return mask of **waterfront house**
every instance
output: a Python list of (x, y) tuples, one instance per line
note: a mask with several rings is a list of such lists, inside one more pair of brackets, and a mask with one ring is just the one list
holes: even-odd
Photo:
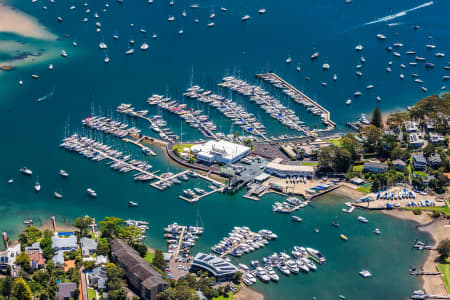
[(407, 121), (405, 124), (406, 131), (409, 133), (417, 132), (418, 130), (418, 123), (414, 121)]
[(434, 167), (440, 166), (442, 161), (440, 155), (437, 153), (435, 153), (429, 157), (428, 160), (428, 165)]
[(40, 246), (40, 242), (35, 242), (37, 243), (34, 243), (30, 246), (25, 247), (25, 251), (26, 253), (29, 257), (32, 270), (42, 269), (45, 265), (45, 260), (43, 256), (43, 251)]
[(58, 285), (58, 289), (55, 295), (55, 300), (67, 300), (74, 299), (75, 291), (77, 288), (77, 284), (72, 282), (67, 282), (69, 283), (59, 283)]
[(85, 257), (91, 256), (92, 254), (96, 253), (97, 245), (97, 241), (94, 239), (83, 237), (80, 242), (81, 245), (82, 255)]
[(221, 258), (214, 255), (207, 254), (201, 253), (197, 253), (193, 260), (190, 271), (195, 273), (199, 271), (206, 271), (210, 274), (215, 277), (216, 280), (222, 282), (227, 281), (231, 281), (234, 274), (238, 271), (237, 267)]
[(51, 238), (52, 242), (52, 247), (55, 251), (56, 252), (60, 251), (67, 252), (74, 250), (77, 250), (78, 246), (77, 242), (77, 238), (75, 235), (71, 235), (67, 237), (52, 236)]
[(393, 160), (392, 163), (395, 169), (399, 171), (403, 171), (406, 167), (407, 164), (403, 161), (399, 159), (395, 159), (397, 160)]
[(283, 163), (283, 160), (280, 158), (276, 158), (271, 162), (267, 164), (264, 168), (264, 172), (279, 177), (295, 176), (299, 176), (306, 177), (311, 179), (314, 175), (316, 169), (312, 166), (308, 166), (302, 165), (299, 162)]
[(387, 171), (388, 170), (388, 166), (385, 164), (377, 162), (373, 162), (369, 161), (370, 162), (365, 162), (363, 166), (363, 172), (379, 173), (383, 173)]
[(167, 289), (169, 284), (164, 279), (162, 275), (157, 271), (147, 262), (132, 248), (123, 241), (118, 239), (116, 239), (111, 242), (111, 256), (113, 261), (124, 270), (125, 278), (126, 276), (130, 288), (141, 298), (145, 300), (155, 300), (157, 294)]
[(415, 170), (426, 170), (427, 162), (425, 158), (422, 153), (418, 154), (413, 155), (413, 159), (412, 162)]
[(15, 245), (10, 247), (3, 251), (0, 251), (0, 270), (4, 271), (9, 267), (7, 266), (13, 267), (15, 263), (17, 255), (21, 252), (21, 244), (19, 243)]
[(416, 133), (411, 133), (409, 136), (409, 138), (410, 146), (414, 148), (420, 148), (424, 144), (424, 140)]

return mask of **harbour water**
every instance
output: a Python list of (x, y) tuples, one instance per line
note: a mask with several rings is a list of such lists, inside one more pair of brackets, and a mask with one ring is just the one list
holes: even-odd
[[(90, 1), (89, 23), (81, 22), (86, 15), (79, 1), (75, 10), (69, 10), (70, 2), (58, 1), (47, 10), (29, 1), (12, 1), (18, 8), (35, 17), (61, 40), (47, 42), (26, 40), (54, 58), (22, 66), (10, 72), (0, 72), (1, 169), (0, 174), (0, 229), (12, 237), (21, 230), (23, 219), (47, 220), (54, 214), (60, 222), (85, 214), (99, 218), (109, 216), (146, 220), (150, 223), (147, 241), (150, 246), (164, 249), (163, 229), (168, 223), (195, 224), (198, 209), (206, 230), (192, 251), (207, 251), (235, 226), (245, 225), (256, 231), (266, 227), (280, 236), (265, 248), (234, 261), (247, 263), (277, 251), (287, 251), (295, 245), (311, 246), (321, 250), (329, 260), (317, 272), (281, 278), (279, 283), (258, 284), (254, 287), (272, 299), (336, 299), (338, 294), (346, 295), (348, 299), (405, 299), (420, 282), (407, 274), (408, 266), (420, 266), (425, 254), (413, 252), (410, 247), (417, 237), (426, 241), (430, 236), (415, 231), (412, 223), (393, 219), (378, 213), (356, 212), (344, 216), (340, 210), (345, 199), (330, 194), (314, 202), (314, 207), (297, 212), (305, 220), (300, 224), (292, 222), (289, 216), (272, 214), (271, 204), (281, 199), (271, 194), (256, 202), (242, 198), (244, 191), (234, 195), (214, 194), (193, 205), (177, 198), (184, 188), (195, 187), (205, 188), (208, 183), (193, 179), (162, 192), (144, 184), (133, 182), (131, 175), (114, 172), (102, 162), (93, 162), (57, 147), (66, 133), (77, 132), (95, 137), (153, 165), (153, 170), (177, 171), (182, 170), (168, 161), (161, 149), (153, 147), (157, 157), (145, 157), (136, 146), (82, 129), (81, 120), (93, 113), (111, 115), (119, 103), (130, 103), (138, 109), (149, 109), (162, 114), (172, 129), (185, 140), (201, 138), (200, 132), (181, 123), (177, 116), (148, 106), (145, 100), (154, 93), (170, 96), (198, 109), (203, 109), (218, 126), (218, 131), (228, 134), (236, 130), (219, 112), (194, 100), (183, 99), (182, 93), (193, 83), (230, 97), (243, 105), (265, 125), (269, 135), (293, 134), (247, 98), (216, 87), (223, 76), (232, 74), (256, 84), (255, 74), (274, 71), (330, 111), (338, 130), (344, 130), (344, 123), (372, 110), (378, 104), (384, 112), (406, 107), (426, 95), (412, 79), (410, 73), (419, 73), (430, 93), (440, 91), (444, 63), (449, 58), (438, 59), (424, 46), (432, 42), (441, 53), (450, 49), (449, 28), (450, 22), (444, 13), (450, 6), (447, 1), (438, 1), (386, 22), (366, 23), (421, 5), (421, 1), (380, 1), (376, 3), (333, 1), (308, 2), (289, 0), (275, 3), (263, 0), (258, 2), (238, 1), (230, 3), (211, 2), (203, 4), (196, 10), (188, 9), (190, 3), (178, 1), (171, 8), (167, 2), (126, 1), (123, 5), (111, 0), (107, 13), (101, 13), (106, 1)], [(396, 42), (404, 43), (403, 51), (412, 49), (437, 66), (432, 70), (407, 68), (404, 81), (400, 80), (400, 64), (409, 62), (405, 53), (398, 59), (385, 51), (385, 46)], [(265, 88), (296, 112), (310, 126), (321, 121), (265, 83)], [(154, 135), (144, 120), (132, 121), (123, 116), (116, 116), (120, 121), (128, 121), (149, 135)], [(344, 101), (358, 89), (364, 94), (347, 107)], [(365, 265), (375, 276), (364, 281), (358, 273)], [(124, 55), (131, 37), (136, 41), (136, 54)], [(365, 57), (362, 79), (354, 74), (361, 56)], [(95, 33), (94, 11), (99, 13), (103, 31)], [(33, 178), (25, 177), (18, 172), (23, 165), (33, 169)], [(95, 199), (87, 198), (86, 187), (94, 188), (99, 196)], [(208, 17), (214, 11), (216, 15), (214, 28), (207, 28)], [(43, 188), (38, 195), (33, 189), (36, 174)], [(355, 218), (360, 214), (369, 219), (369, 224), (360, 224)], [(381, 31), (389, 40), (381, 43), (374, 36)], [(56, 173), (62, 168), (71, 174), (64, 180)], [(145, 52), (138, 49), (144, 40), (151, 48)], [(97, 48), (102, 40), (109, 46), (105, 52)], [(138, 208), (127, 208), (127, 201), (139, 202)], [(331, 222), (337, 215), (341, 228), (332, 227)], [(309, 59), (315, 50), (321, 54), (315, 62)], [(246, 23), (239, 20), (246, 13), (253, 17)], [(386, 74), (389, 59), (393, 61), (392, 73)], [(365, 47), (360, 54), (353, 49), (358, 43)], [(267, 9), (266, 15), (258, 15), (257, 10), (263, 6)], [(53, 198), (54, 190), (65, 196), (60, 200)], [(0, 40), (12, 40), (11, 35), (0, 34)], [(332, 65), (329, 71), (322, 71), (323, 62)], [(339, 239), (341, 232), (350, 238), (346, 243)], [(372, 232), (376, 226), (383, 233), (378, 237)], [(59, 54), (64, 48), (69, 56), (64, 59)], [(106, 51), (111, 60), (108, 64), (103, 63)], [(229, 9), (225, 14), (219, 10), (222, 4)], [(166, 20), (171, 14), (177, 18), (173, 23)], [(119, 33), (119, 41), (111, 38), (115, 32)], [(368, 84), (376, 85), (373, 90), (365, 90)], [(284, 63), (288, 56), (292, 57), (292, 64)], [(32, 79), (31, 74), (40, 74), (39, 80)], [(58, 15), (65, 19), (60, 25), (57, 21)], [(12, 186), (7, 183), (8, 178), (15, 178)], [(148, 31), (145, 35), (138, 31), (142, 27)], [(183, 9), (188, 13), (186, 19), (181, 16)], [(331, 79), (334, 73), (338, 75), (336, 83)], [(417, 24), (422, 27), (416, 31), (411, 28)], [(152, 40), (152, 33), (157, 33), (159, 38)], [(185, 33), (181, 36), (177, 33), (182, 27)], [(48, 70), (49, 63), (54, 64), (54, 70)], [(324, 81), (329, 82), (326, 88), (320, 84)], [(380, 96), (382, 101), (377, 103), (375, 96)], [(47, 96), (42, 102), (34, 100)], [(317, 226), (319, 233), (312, 232)]]

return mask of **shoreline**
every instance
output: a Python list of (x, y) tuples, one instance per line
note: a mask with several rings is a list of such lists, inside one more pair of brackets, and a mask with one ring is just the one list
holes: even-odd
[[(382, 210), (383, 214), (402, 220), (413, 221), (416, 225), (416, 230), (429, 233), (432, 237), (433, 241), (433, 246), (436, 247), (440, 241), (448, 237), (450, 233), (450, 227), (445, 227), (449, 225), (449, 221), (441, 217), (437, 219), (433, 220), (428, 212), (425, 212), (420, 215), (414, 215), (412, 211), (402, 210)], [(448, 295), (442, 276), (421, 276), (421, 287), (427, 294)], [(435, 262), (438, 256), (435, 250), (429, 250), (422, 267), (426, 271), (438, 271), (437, 266)], [(429, 221), (433, 221), (432, 223), (422, 227), (417, 227), (417, 225), (423, 225), (431, 222)]]

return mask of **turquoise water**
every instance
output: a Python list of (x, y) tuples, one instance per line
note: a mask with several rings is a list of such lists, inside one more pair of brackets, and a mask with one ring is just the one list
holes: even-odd
[[(246, 98), (218, 89), (216, 85), (225, 74), (236, 74), (256, 84), (255, 73), (273, 70), (331, 111), (332, 118), (342, 130), (345, 122), (373, 109), (377, 105), (375, 95), (383, 98), (379, 104), (382, 110), (393, 110), (410, 105), (425, 95), (407, 74), (419, 73), (430, 93), (441, 89), (442, 63), (425, 48), (428, 34), (441, 53), (449, 48), (449, 22), (444, 13), (450, 6), (447, 1), (435, 1), (433, 5), (409, 12), (405, 16), (389, 21), (400, 25), (388, 27), (383, 23), (368, 25), (364, 23), (420, 5), (421, 1), (380, 1), (373, 3), (334, 1), (309, 2), (292, 0), (274, 3), (269, 1), (248, 2), (242, 0), (231, 3), (216, 1), (201, 3), (201, 9), (191, 10), (187, 1), (176, 1), (174, 8), (159, 0), (150, 6), (144, 1), (127, 1), (123, 6), (112, 0), (107, 13), (100, 13), (106, 1), (91, 1), (89, 23), (80, 22), (85, 16), (78, 1), (58, 1), (45, 12), (40, 5), (16, 1), (15, 6), (37, 18), (61, 39), (41, 48), (58, 50), (54, 60), (23, 66), (11, 72), (0, 74), (1, 169), (0, 174), (0, 229), (12, 236), (18, 233), (24, 218), (46, 220), (54, 214), (60, 222), (85, 214), (100, 218), (109, 215), (150, 221), (147, 243), (154, 247), (165, 248), (162, 228), (173, 221), (183, 224), (195, 223), (197, 208), (201, 214), (206, 230), (194, 251), (207, 251), (235, 226), (245, 225), (255, 230), (266, 228), (278, 234), (279, 238), (268, 246), (236, 261), (245, 263), (278, 251), (288, 250), (297, 244), (319, 248), (329, 259), (316, 273), (281, 278), (278, 284), (257, 284), (254, 288), (265, 293), (269, 299), (336, 299), (341, 292), (349, 299), (403, 299), (419, 286), (418, 280), (407, 275), (408, 266), (421, 264), (424, 254), (412, 252), (410, 247), (416, 238), (429, 239), (428, 235), (415, 231), (412, 223), (396, 220), (377, 213), (360, 212), (349, 215), (341, 215), (342, 198), (329, 195), (317, 201), (314, 208), (307, 208), (298, 213), (304, 220), (303, 224), (292, 223), (288, 217), (271, 213), (271, 204), (280, 198), (270, 194), (257, 203), (243, 198), (243, 191), (234, 195), (213, 195), (192, 206), (177, 198), (183, 188), (195, 186), (205, 187), (206, 183), (192, 180), (163, 192), (157, 191), (146, 184), (135, 184), (130, 175), (112, 172), (103, 162), (95, 163), (57, 147), (67, 131), (88, 134), (142, 159), (148, 159), (155, 170), (176, 171), (180, 169), (166, 160), (162, 150), (156, 149), (158, 157), (144, 158), (137, 148), (112, 138), (82, 130), (80, 121), (93, 112), (111, 115), (117, 105), (124, 102), (145, 110), (147, 96), (158, 93), (182, 100), (182, 93), (192, 82), (232, 97), (256, 115), (268, 129), (269, 136), (291, 132), (274, 121)], [(435, 70), (421, 68), (405, 70), (405, 81), (399, 80), (400, 62), (407, 63), (405, 55), (397, 59), (383, 49), (386, 43), (404, 42), (402, 51), (413, 49), (436, 64)], [(171, 128), (186, 140), (197, 139), (201, 134), (180, 123), (179, 118), (162, 111)], [(292, 107), (310, 125), (319, 121), (268, 86), (263, 85), (286, 105)], [(20, 175), (18, 169), (26, 164), (41, 181), (42, 191), (38, 196), (33, 190), (34, 180)], [(144, 39), (151, 45), (147, 53), (137, 50), (133, 56), (124, 56), (130, 38), (136, 39), (136, 49)], [(233, 132), (229, 122), (211, 107), (209, 114), (223, 133)], [(366, 59), (362, 79), (353, 74), (362, 54)], [(103, 63), (104, 53), (98, 49), (98, 43), (104, 40), (108, 45), (109, 65)], [(366, 264), (375, 277), (363, 281), (358, 273)], [(344, 103), (357, 89), (364, 94), (347, 108)], [(99, 11), (102, 32), (96, 33), (92, 14)], [(90, 200), (84, 192), (87, 187), (93, 187), (100, 196)], [(207, 17), (214, 11), (216, 27), (206, 28)], [(72, 175), (65, 181), (56, 174), (61, 167)], [(358, 214), (369, 217), (369, 226), (355, 220)], [(337, 215), (342, 226), (338, 230), (329, 224)], [(390, 40), (380, 43), (374, 36), (380, 31)], [(389, 60), (395, 61), (391, 75), (384, 71)], [(134, 121), (145, 133), (152, 134), (144, 122)], [(311, 63), (309, 57), (313, 51), (320, 51), (319, 59)], [(128, 209), (129, 200), (140, 202), (139, 209)], [(65, 195), (63, 200), (55, 200), (52, 195), (55, 190)], [(248, 13), (253, 18), (243, 24), (239, 18)], [(363, 53), (355, 53), (354, 48), (360, 42), (364, 47)], [(267, 15), (259, 16), (256, 12), (261, 6), (267, 9)], [(202, 108), (201, 104), (185, 99), (188, 106)], [(378, 226), (384, 234), (376, 237), (371, 231)], [(322, 71), (321, 65), (326, 62), (332, 66), (329, 72)], [(63, 48), (70, 56), (65, 60), (58, 55)], [(34, 100), (53, 92), (52, 96), (39, 103)], [(339, 238), (341, 232), (351, 239), (345, 244)], [(116, 29), (121, 37), (117, 42), (111, 38)], [(340, 79), (335, 83), (330, 80), (335, 71)], [(175, 23), (166, 22), (170, 14), (176, 17)], [(369, 83), (376, 86), (371, 92), (364, 89)], [(284, 61), (288, 55), (294, 60), (289, 66)], [(31, 74), (40, 74), (40, 80), (31, 80)], [(420, 31), (411, 30), (414, 24), (422, 25)], [(185, 20), (181, 15), (183, 8), (189, 13)], [(16, 180), (12, 186), (6, 183), (12, 176)], [(218, 9), (223, 5), (229, 9), (225, 14)], [(146, 36), (138, 31), (142, 25), (147, 31)], [(75, 11), (67, 10), (72, 3), (78, 7)], [(61, 25), (55, 20), (58, 16), (65, 18)], [(48, 63), (54, 63), (54, 71), (48, 71)], [(303, 70), (299, 73), (294, 69), (298, 63)], [(77, 40), (78, 48), (72, 48), (72, 40)], [(193, 22), (194, 15), (200, 19), (199, 25)], [(153, 33), (158, 33), (158, 40), (150, 38)], [(177, 33), (181, 27), (185, 31), (181, 37)], [(320, 86), (322, 81), (328, 81), (328, 87)], [(18, 80), (24, 80), (24, 86), (18, 86)], [(27, 41), (36, 46), (41, 41)], [(12, 39), (3, 34), (0, 39)], [(312, 232), (315, 227), (320, 229), (319, 233)]]

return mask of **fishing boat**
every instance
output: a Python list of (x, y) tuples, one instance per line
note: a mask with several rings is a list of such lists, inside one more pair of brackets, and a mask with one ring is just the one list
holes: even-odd
[(138, 205), (138, 203), (132, 201), (128, 201), (128, 206), (131, 207), (137, 207)]
[(91, 188), (87, 188), (87, 190), (86, 190), (88, 195), (93, 198), (96, 198), (97, 196), (96, 192), (92, 189)]
[(303, 220), (303, 219), (297, 216), (293, 216), (291, 217), (292, 221), (297, 222), (302, 222)]
[(20, 172), (26, 175), (30, 176), (32, 175), (32, 171), (26, 167), (24, 167), (20, 169)]
[(54, 197), (58, 199), (62, 199), (63, 198), (62, 194), (58, 193), (59, 192), (54, 192)]
[(61, 169), (62, 170), (59, 170), (58, 174), (63, 177), (68, 177), (69, 176), (69, 172), (68, 174), (65, 170)]
[(364, 223), (368, 223), (368, 219), (364, 217), (360, 216), (357, 217), (359, 218), (357, 218), (359, 222)]
[(346, 235), (342, 234), (340, 234), (340, 238), (345, 241), (349, 240), (348, 239)]

